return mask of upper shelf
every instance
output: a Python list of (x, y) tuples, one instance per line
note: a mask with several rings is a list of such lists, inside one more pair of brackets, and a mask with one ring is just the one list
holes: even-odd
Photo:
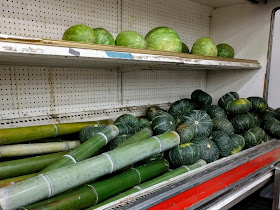
[(126, 70), (132, 69), (151, 70), (228, 70), (237, 69), (252, 70), (261, 68), (261, 66), (256, 60), (230, 59), (226, 58), (202, 56), (182, 53), (177, 53), (140, 49), (129, 48), (116, 46), (106, 46), (102, 45), (63, 41), (44, 39), (38, 39), (0, 35), (0, 64), (6, 65), (60, 66), (83, 67), (98, 67), (113, 68), (117, 67)]

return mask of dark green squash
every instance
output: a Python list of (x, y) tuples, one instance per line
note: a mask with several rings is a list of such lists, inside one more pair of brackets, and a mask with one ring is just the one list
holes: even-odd
[(264, 112), (267, 110), (268, 106), (267, 102), (264, 99), (260, 97), (248, 97), (250, 98), (246, 98), (250, 101), (250, 108), (251, 106), (250, 110), (257, 113)]
[(207, 93), (199, 89), (198, 89), (194, 91), (193, 91), (191, 95), (191, 99), (195, 101), (198, 107), (198, 109), (202, 109), (203, 110), (205, 109), (212, 104), (212, 97)]
[(124, 133), (124, 135), (133, 134), (135, 133), (134, 129), (132, 129), (129, 125), (121, 123), (115, 123), (115, 126), (118, 127), (119, 131), (119, 135), (123, 135)]
[(241, 99), (233, 100), (229, 102), (228, 103), (225, 109), (226, 109), (226, 112), (231, 115), (238, 115), (247, 113), (250, 109), (250, 104), (249, 100), (244, 98), (239, 98)]
[(139, 162), (140, 165), (148, 163), (159, 160), (164, 158), (164, 154), (163, 156), (164, 153), (158, 153), (160, 154), (156, 154), (149, 157)]
[(224, 118), (217, 117), (212, 119), (213, 127), (213, 131), (223, 131), (227, 134), (230, 135), (234, 133), (234, 129), (233, 126), (230, 121), (225, 118)]
[(277, 113), (276, 113), (273, 111), (268, 110), (266, 111), (265, 112), (260, 114), (261, 119), (263, 120), (267, 120), (273, 118), (277, 119), (275, 118), (277, 118)]
[(187, 144), (182, 144), (174, 147), (169, 151), (168, 156), (173, 166), (178, 167), (184, 165), (189, 165), (194, 163), (199, 160), (200, 156), (200, 149), (197, 144), (189, 143), (185, 143)]
[(266, 133), (265, 132), (264, 139), (263, 138), (262, 143), (265, 142), (269, 141), (273, 139), (273, 137), (269, 135)]
[(237, 92), (230, 92), (228, 93), (227, 93), (221, 97), (218, 101), (218, 105), (224, 109), (225, 109), (228, 103), (229, 102), (233, 100), (239, 99), (239, 96)]
[(241, 132), (246, 131), (255, 126), (255, 119), (253, 115), (249, 113), (245, 113), (247, 114), (238, 115), (231, 119), (231, 123), (233, 126), (236, 132), (240, 133)]
[(210, 117), (205, 111), (198, 110), (194, 110), (182, 117), (181, 122), (183, 124), (188, 124), (194, 127), (195, 131), (195, 136), (208, 136), (212, 130), (213, 126), (212, 121)]
[(227, 116), (224, 110), (224, 109), (217, 105), (210, 105), (210, 107), (209, 105), (205, 111), (206, 111), (206, 112), (211, 118), (212, 119), (216, 117), (227, 118)]
[(96, 126), (90, 125), (88, 126), (87, 126), (81, 129), (79, 133), (79, 140), (80, 138), (81, 142), (84, 142), (89, 139), (97, 133), (104, 129), (107, 126), (100, 125), (102, 126)]
[(133, 130), (134, 133), (140, 130), (140, 124), (138, 119), (134, 116), (130, 114), (124, 114), (120, 116), (116, 119), (115, 123), (120, 123), (130, 126)]
[(278, 114), (280, 113), (280, 108), (277, 108), (273, 111)]
[(191, 111), (195, 108), (195, 103), (190, 99), (180, 99), (182, 100), (175, 101), (170, 107), (168, 112), (176, 119), (180, 119), (182, 116)]
[(208, 163), (212, 162), (218, 159), (219, 157), (219, 150), (217, 145), (207, 137), (203, 137), (205, 136), (201, 137), (196, 137), (193, 139), (193, 143), (198, 145), (200, 149), (200, 159), (202, 159), (206, 161)]
[(154, 117), (151, 125), (153, 130), (156, 135), (162, 134), (166, 132), (173, 131), (175, 131), (176, 127), (175, 121), (172, 115), (166, 112), (158, 112)]
[(159, 107), (155, 105), (153, 106), (151, 106), (146, 109), (146, 116), (148, 120), (149, 118), (150, 122), (158, 112), (164, 112), (164, 110), (163, 110)]
[(254, 126), (259, 127), (261, 126), (262, 120), (260, 116), (256, 113), (252, 112), (248, 112), (249, 116), (251, 114), (254, 119)]
[(112, 140), (109, 145), (110, 145), (109, 148), (110, 146), (110, 150), (112, 150), (119, 146), (121, 144), (133, 135), (134, 134), (127, 134), (129, 135), (121, 134), (123, 135), (119, 135)]
[(176, 130), (177, 132), (180, 136), (180, 143), (182, 144), (186, 143), (191, 142), (191, 141), (195, 135), (195, 131), (194, 127), (188, 124), (180, 124), (182, 125), (178, 126)]
[(139, 121), (140, 130), (144, 128), (148, 125), (149, 121), (147, 118), (140, 118)]
[(234, 134), (229, 136), (233, 145), (233, 151), (232, 149), (231, 154), (234, 154), (239, 152), (244, 148), (245, 144), (245, 140), (242, 135)]
[(271, 118), (264, 121), (264, 130), (270, 135), (275, 138), (280, 138), (280, 121), (278, 121), (278, 120), (274, 118)]
[(223, 157), (230, 156), (232, 151), (233, 151), (233, 145), (230, 137), (223, 131), (212, 131), (210, 135), (209, 139), (215, 142), (217, 145), (219, 149), (219, 153), (221, 157)]
[(245, 145), (249, 148), (257, 145), (261, 143), (264, 138), (264, 136), (265, 132), (260, 128), (258, 127), (255, 127), (251, 128), (247, 131), (242, 134), (244, 135), (242, 135), (245, 140)]

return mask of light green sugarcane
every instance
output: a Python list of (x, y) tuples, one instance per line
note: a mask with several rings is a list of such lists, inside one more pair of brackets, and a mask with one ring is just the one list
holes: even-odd
[(204, 160), (200, 159), (195, 163), (191, 165), (186, 166), (182, 166), (178, 168), (168, 172), (160, 176), (148, 181), (134, 187), (129, 190), (126, 191), (115, 196), (85, 210), (90, 210), (100, 208), (98, 207), (104, 206), (105, 208), (105, 205), (120, 199), (137, 192), (157, 184), (175, 177), (179, 175), (183, 174), (207, 164)]
[(82, 161), (78, 163), (54, 170), (49, 171), (39, 175), (7, 187), (0, 189), (0, 206), (3, 210), (14, 209), (48, 198), (75, 187), (120, 169), (151, 156), (162, 152), (172, 148), (180, 143), (180, 137), (176, 132), (173, 131), (153, 137), (119, 148), (113, 150), (95, 157)]

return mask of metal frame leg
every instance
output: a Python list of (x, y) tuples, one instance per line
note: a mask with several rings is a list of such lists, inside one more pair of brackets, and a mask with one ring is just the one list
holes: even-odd
[(280, 202), (279, 204), (280, 198), (280, 163), (278, 163), (275, 168), (274, 181), (274, 187), (273, 198), (273, 202), (272, 209), (275, 210), (280, 210)]

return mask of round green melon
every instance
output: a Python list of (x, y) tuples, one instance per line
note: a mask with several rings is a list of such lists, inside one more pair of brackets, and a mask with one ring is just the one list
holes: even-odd
[(180, 124), (176, 130), (180, 137), (180, 143), (182, 144), (186, 143), (191, 142), (193, 138), (195, 135), (195, 131), (194, 127), (188, 124), (181, 124), (181, 126)]
[(193, 164), (200, 159), (200, 149), (197, 144), (190, 143), (186, 143), (186, 144), (177, 145), (170, 150), (168, 154), (169, 159), (174, 166), (177, 167), (184, 165), (189, 165)]
[(90, 126), (86, 126), (80, 130), (79, 135), (79, 139), (82, 141), (80, 142), (84, 142), (89, 139), (97, 133), (104, 129), (107, 126), (98, 126), (88, 125)]
[(182, 43), (182, 53), (189, 53), (189, 49), (186, 44)]
[(146, 118), (141, 118), (139, 119), (140, 129), (146, 128), (145, 127), (149, 124), (149, 120)]
[(219, 117), (217, 117), (212, 119), (213, 127), (213, 131), (223, 131), (227, 134), (230, 135), (234, 134), (234, 128), (230, 121), (228, 119)]
[(248, 148), (255, 146), (261, 143), (264, 138), (265, 133), (261, 128), (257, 127), (252, 127), (254, 128), (251, 128), (247, 131), (243, 133), (243, 138), (245, 139), (245, 143)]
[(196, 40), (196, 41), (193, 46), (191, 52), (191, 54), (194, 54), (206, 56), (217, 56), (217, 48), (213, 40), (208, 37), (203, 37)]
[(262, 98), (260, 97), (248, 97), (250, 98), (246, 98), (250, 101), (251, 109), (250, 107), (251, 111), (258, 113), (263, 112), (265, 112), (267, 110), (268, 106), (267, 102)]
[(181, 118), (181, 123), (184, 124), (188, 124), (194, 127), (195, 131), (195, 136), (208, 136), (212, 130), (213, 126), (212, 121), (210, 117), (205, 111), (198, 110), (194, 110), (192, 111)]
[(120, 116), (116, 119), (115, 123), (121, 123), (129, 126), (134, 130), (132, 131), (137, 132), (140, 128), (140, 124), (138, 119), (134, 116), (130, 114), (124, 114)]
[(266, 133), (265, 132), (264, 138), (262, 142), (262, 143), (265, 142), (269, 141), (273, 139), (273, 137), (269, 135)]
[(278, 121), (278, 120), (274, 118), (270, 118), (270, 119), (265, 120), (264, 125), (264, 129), (267, 133), (273, 137), (278, 138), (280, 138), (280, 121)]
[(212, 104), (212, 97), (207, 93), (199, 89), (198, 89), (194, 91), (193, 91), (191, 95), (191, 99), (195, 101), (198, 106), (198, 108), (203, 110), (205, 109)]
[(224, 108), (223, 110), (220, 106), (216, 105), (211, 105), (207, 107), (205, 111), (206, 111), (206, 112), (211, 118), (212, 119), (216, 117), (225, 118), (227, 118), (227, 116), (224, 110)]
[(241, 132), (246, 131), (255, 126), (255, 119), (253, 115), (249, 113), (245, 113), (247, 114), (238, 115), (231, 119), (231, 123), (233, 126), (236, 132), (240, 133)]
[(97, 41), (97, 36), (95, 32), (89, 26), (83, 25), (74, 25), (66, 30), (63, 35), (62, 40), (72, 41), (88, 43), (96, 43)]
[(261, 125), (262, 120), (260, 116), (256, 113), (252, 112), (248, 112), (249, 115), (253, 115), (252, 116), (254, 119), (254, 124), (256, 127), (260, 127)]
[(218, 101), (218, 105), (224, 109), (225, 109), (228, 103), (229, 102), (233, 100), (239, 99), (239, 96), (237, 92), (230, 92), (228, 93), (227, 93), (221, 97)]
[(134, 31), (122, 31), (116, 38), (116, 45), (118, 46), (122, 46), (134, 48), (141, 48), (145, 49), (147, 45), (145, 39), (141, 35)]
[(129, 135), (121, 134), (123, 135), (119, 135), (112, 140), (109, 145), (111, 146), (109, 146), (111, 151), (112, 150), (114, 149), (124, 142), (134, 134), (127, 134)]
[(152, 125), (151, 123), (152, 128), (156, 135), (162, 134), (171, 131), (175, 131), (176, 127), (175, 121), (172, 115), (166, 112), (160, 112), (156, 114), (152, 121)]
[(277, 116), (277, 113), (273, 112), (275, 111), (266, 110), (264, 113), (260, 113), (260, 116), (262, 120), (270, 120), (268, 119), (275, 118), (276, 120)]
[(234, 154), (239, 152), (244, 148), (245, 144), (245, 140), (242, 135), (234, 134), (229, 136), (233, 145), (233, 151), (232, 149), (231, 154)]
[(250, 109), (250, 104), (249, 100), (244, 98), (240, 98), (240, 99), (233, 100), (229, 102), (228, 103), (226, 107), (226, 110), (228, 114), (233, 115), (238, 115), (247, 113)]
[(127, 124), (119, 123), (115, 123), (115, 126), (118, 127), (119, 131), (119, 135), (124, 135), (133, 134), (135, 133), (135, 129), (134, 129)]
[(198, 145), (200, 149), (200, 159), (202, 159), (206, 161), (208, 163), (212, 162), (218, 159), (219, 157), (219, 149), (217, 145), (212, 141), (207, 138), (209, 137), (196, 137), (193, 139), (193, 143)]
[(151, 106), (147, 108), (146, 111), (146, 115), (147, 119), (149, 119), (151, 121), (157, 113), (162, 112), (163, 112), (163, 110), (157, 106)]
[(222, 44), (218, 44), (217, 47), (218, 52), (217, 55), (219, 57), (234, 58), (234, 49), (229, 45), (225, 43), (220, 43)]
[(106, 29), (102, 28), (94, 28), (93, 30), (95, 33), (97, 37), (97, 41), (96, 42), (97, 44), (110, 45), (115, 45), (115, 41), (113, 37)]
[(180, 38), (178, 34), (173, 30), (167, 27), (157, 27), (148, 32), (145, 38), (145, 39), (147, 43), (147, 49), (164, 51), (177, 52), (182, 52), (182, 43)]
[(234, 147), (230, 137), (223, 131), (212, 131), (210, 135), (210, 140), (214, 141), (217, 145), (219, 149), (220, 156), (223, 157), (230, 156), (232, 153)]
[(182, 100), (175, 101), (170, 107), (168, 111), (176, 120), (181, 118), (184, 115), (188, 113), (194, 109), (195, 107), (194, 102), (191, 102), (191, 99), (180, 99)]

